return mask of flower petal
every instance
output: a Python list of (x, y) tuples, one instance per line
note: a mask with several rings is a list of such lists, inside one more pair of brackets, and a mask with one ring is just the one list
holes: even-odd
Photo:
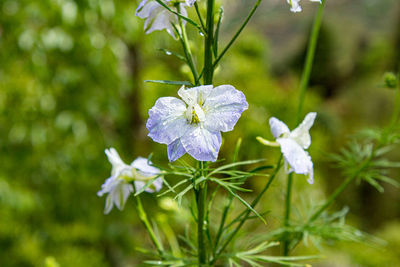
[(146, 124), (146, 126), (149, 131), (148, 136), (152, 138), (156, 142), (164, 144), (169, 144), (182, 136), (186, 131), (190, 127), (184, 115), (186, 110), (186, 106), (184, 102), (176, 98), (172, 97), (164, 97), (158, 99), (155, 104), (153, 108), (149, 110), (149, 118)]
[(183, 146), (181, 142), (180, 138), (168, 145), (168, 157), (170, 162), (176, 161), (178, 159), (186, 153), (186, 151)]
[(183, 86), (179, 89), (178, 94), (185, 102), (186, 103), (193, 106), (196, 104), (203, 104), (205, 100), (211, 92), (213, 87), (212, 85), (202, 85), (204, 86), (200, 86), (189, 88), (185, 88), (187, 87)]
[(191, 6), (197, 1), (195, 0), (185, 0), (186, 4), (186, 5)]
[[(163, 181), (161, 177), (153, 181), (152, 185), (151, 185), (145, 189), (145, 192), (151, 193), (158, 192), (162, 189)], [(136, 191), (140, 191), (147, 183), (143, 181), (136, 181), (134, 182)]]
[(220, 131), (225, 132), (233, 130), (235, 125), (239, 119), (243, 111), (248, 110), (248, 104), (244, 95), (241, 91), (236, 90), (233, 86), (229, 85), (224, 85), (213, 88), (205, 100), (203, 108), (206, 115), (204, 126), (207, 129), (213, 132)]
[(107, 214), (112, 210), (113, 206), (114, 203), (120, 211), (123, 209), (127, 199), (129, 196), (132, 191), (133, 193), (133, 185), (121, 182), (120, 181), (113, 189), (109, 194), (106, 199), (106, 203), (104, 213)]
[(133, 192), (133, 187), (131, 184), (127, 184), (127, 183), (122, 182), (117, 185), (117, 187), (110, 193), (112, 196), (112, 200), (113, 198), (114, 203), (119, 210), (122, 210), (124, 207), (128, 197), (129, 197), (130, 193)]
[(213, 162), (217, 160), (218, 154), (221, 144), (221, 136), (220, 132), (212, 132), (204, 128), (196, 126), (192, 126), (192, 127), (185, 135), (181, 137), (181, 141), (183, 146), (187, 153), (197, 160), (202, 161), (213, 161)]
[(148, 0), (143, 0), (139, 5), (135, 12), (135, 15), (142, 19), (145, 19), (150, 17), (153, 13), (154, 9), (160, 7), (160, 5), (155, 1), (149, 1), (151, 2), (147, 3)]
[(149, 163), (152, 164), (151, 160), (150, 163), (147, 158), (139, 157), (133, 161), (131, 165), (134, 168), (138, 169), (142, 174), (143, 175), (148, 177), (160, 174), (160, 170), (157, 168), (150, 165), (149, 164)]
[(107, 193), (111, 192), (115, 186), (119, 183), (117, 177), (113, 176), (112, 176), (108, 178), (101, 187), (101, 190), (96, 194), (100, 197)]
[(295, 173), (300, 174), (309, 175), (309, 182), (313, 180), (313, 164), (309, 155), (297, 142), (289, 138), (278, 138), (277, 141), (281, 146), (281, 150), (283, 154), (285, 159)]
[(308, 113), (302, 123), (295, 129), (290, 133), (290, 137), (294, 140), (305, 149), (307, 149), (311, 144), (311, 137), (309, 133), (310, 128), (311, 128), (314, 123), (317, 114), (314, 112), (310, 112), (312, 113)]
[(301, 1), (299, 0), (287, 0), (287, 1), (291, 6), (291, 7), (290, 11), (295, 13), (297, 12), (301, 12), (302, 10), (302, 9), (299, 3)]
[(271, 117), (269, 121), (271, 131), (274, 137), (277, 138), (282, 137), (280, 136), (286, 133), (290, 133), (290, 131), (286, 124), (274, 117)]
[[(168, 33), (173, 34), (171, 35), (175, 38), (174, 32), (172, 31), (168, 31), (168, 29), (172, 28), (171, 23), (175, 18), (174, 17), (169, 11), (164, 9), (163, 7), (159, 5), (159, 8), (155, 9), (152, 13), (150, 17), (147, 18), (145, 26), (149, 28), (146, 30), (146, 34), (148, 34), (154, 31), (159, 30), (167, 29)], [(151, 26), (149, 27), (148, 26), (151, 22)]]

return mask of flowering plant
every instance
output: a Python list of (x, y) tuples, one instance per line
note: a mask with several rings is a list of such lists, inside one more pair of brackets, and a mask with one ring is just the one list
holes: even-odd
[[(261, 144), (280, 148), (280, 155), (275, 165), (266, 164), (264, 159), (238, 161), (241, 139), (237, 142), (231, 162), (225, 164), (218, 154), (223, 145), (221, 133), (232, 131), (245, 110), (249, 108), (245, 95), (245, 89), (237, 90), (233, 85), (215, 85), (213, 81), (215, 69), (241, 34), (262, 1), (257, 0), (241, 26), (222, 50), (218, 49), (223, 9), (217, 11), (215, 0), (142, 0), (136, 11), (136, 16), (145, 20), (144, 29), (147, 34), (157, 30), (164, 30), (181, 43), (184, 56), (177, 55), (191, 68), (192, 81), (151, 80), (163, 86), (170, 85), (181, 85), (177, 93), (179, 97), (160, 97), (149, 111), (146, 126), (150, 138), (155, 142), (167, 145), (166, 155), (171, 163), (168, 168), (156, 167), (149, 158), (138, 158), (129, 165), (125, 164), (113, 148), (105, 151), (112, 166), (111, 177), (107, 179), (98, 195), (107, 194), (105, 213), (109, 213), (114, 205), (122, 211), (129, 196), (133, 194), (139, 215), (157, 251), (156, 259), (144, 262), (150, 265), (161, 266), (239, 266), (246, 264), (259, 267), (261, 263), (273, 263), (295, 266), (305, 266), (302, 262), (311, 260), (319, 256), (288, 256), (292, 250), (309, 236), (324, 238), (323, 233), (337, 226), (337, 220), (343, 221), (346, 211), (329, 215), (326, 210), (351, 182), (357, 179), (363, 179), (380, 189), (379, 180), (393, 182), (390, 178), (380, 175), (373, 175), (378, 167), (385, 167), (376, 163), (383, 154), (381, 150), (390, 146), (399, 140), (389, 136), (399, 117), (395, 115), (391, 126), (375, 140), (377, 145), (372, 149), (361, 147), (351, 148), (342, 155), (335, 155), (335, 160), (347, 169), (348, 178), (322, 205), (312, 209), (304, 223), (292, 220), (291, 210), (292, 202), (293, 174), (307, 175), (309, 184), (314, 184), (314, 165), (307, 150), (311, 144), (310, 130), (317, 116), (315, 112), (308, 113), (302, 123), (304, 100), (312, 66), (325, 1), (313, 0), (320, 3), (314, 23), (301, 82), (297, 116), (298, 127), (291, 132), (286, 124), (274, 117), (270, 118), (269, 123), (275, 142), (260, 137), (256, 138)], [(283, 164), (287, 177), (287, 185), (282, 226), (260, 238), (260, 242), (250, 248), (234, 241), (245, 223), (254, 218), (266, 223), (265, 214), (257, 212), (256, 207), (278, 176), (282, 176), (280, 171)], [(164, 240), (154, 222), (149, 219), (140, 198), (143, 192), (154, 193), (161, 191), (158, 195), (175, 194), (175, 199), (181, 207), (186, 205), (197, 230), (195, 235), (189, 226), (179, 240), (167, 229), (165, 235), (171, 249), (167, 249), (163, 244)], [(204, 41), (203, 52), (201, 56), (204, 60), (201, 69), (192, 51), (186, 31), (186, 26), (194, 26)], [(254, 176), (263, 177), (265, 184), (252, 201), (248, 202), (240, 193), (249, 191), (245, 186), (246, 181)], [(333, 236), (339, 239), (359, 240), (364, 236), (357, 230), (342, 224), (339, 232)], [(300, 0), (287, 0), (293, 12), (301, 12)], [(282, 245), (282, 256), (270, 255), (268, 248)], [(233, 202), (241, 203), (244, 211), (234, 213)], [(364, 151), (362, 159), (354, 164), (356, 151)], [(179, 177), (179, 181), (171, 186), (167, 180), (169, 176)], [(187, 153), (196, 163), (190, 164), (181, 158)], [(222, 216), (218, 224), (213, 217), (217, 212)], [(196, 14), (194, 19), (188, 14)]]

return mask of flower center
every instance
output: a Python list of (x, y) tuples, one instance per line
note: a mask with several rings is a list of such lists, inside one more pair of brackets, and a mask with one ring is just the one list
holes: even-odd
[(186, 111), (185, 116), (189, 124), (196, 125), (197, 125), (204, 121), (205, 119), (205, 115), (203, 109), (197, 104), (193, 105), (190, 105), (188, 106)]
[(200, 122), (200, 120), (193, 107), (192, 109), (192, 113), (191, 120), (190, 124), (199, 124)]

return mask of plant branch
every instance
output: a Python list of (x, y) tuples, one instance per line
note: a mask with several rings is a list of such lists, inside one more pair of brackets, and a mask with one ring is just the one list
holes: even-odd
[(201, 32), (205, 35), (207, 33), (203, 32), (203, 31), (202, 27), (195, 22), (189, 18), (180, 14), (177, 12), (173, 10), (161, 0), (154, 0), (159, 4), (165, 8), (170, 12), (174, 14), (180, 18), (186, 21), (194, 26)]
[(207, 17), (206, 22), (207, 34), (205, 39), (204, 48), (204, 85), (208, 85), (212, 84), (214, 71), (212, 50), (214, 37), (214, 12), (215, 0), (207, 0)]
[(231, 40), (218, 56), (214, 63), (214, 68), (215, 68), (223, 57), (233, 44), (240, 35), (243, 30), (247, 25), (250, 20), (259, 6), (262, 0), (257, 0), (257, 1), (253, 7), (249, 14), (241, 26), (235, 34)]
[(163, 251), (163, 247), (161, 243), (156, 236), (151, 225), (149, 221), (146, 213), (143, 207), (140, 196), (139, 195), (135, 197), (136, 201), (136, 208), (139, 215), (139, 217), (141, 221), (144, 225), (149, 234), (150, 237), (157, 250), (157, 251), (161, 258), (163, 258), (164, 253)]
[[(309, 41), (306, 58), (302, 75), (300, 83), (300, 90), (298, 106), (296, 124), (297, 126), (301, 121), (305, 96), (309, 83), (311, 73), (313, 65), (316, 49), (317, 43), (322, 21), (323, 13), (325, 5), (325, 0), (323, 0), (319, 7), (314, 21)], [(289, 223), (291, 208), (291, 195), (293, 180), (292, 173), (288, 177), (288, 182), (286, 196), (286, 200), (285, 215), (284, 226), (287, 227)], [(284, 239), (283, 246), (283, 253), (286, 257), (289, 253), (289, 241)]]
[[(221, 254), (229, 244), (247, 220), (251, 213), (251, 210), (247, 209), (244, 214), (240, 214), (239, 217), (243, 216), (243, 217), (240, 222), (236, 227), (235, 229), (229, 236), (225, 241), (222, 246), (218, 249), (213, 258), (210, 264), (214, 264), (217, 260)], [(281, 166), (282, 157), (282, 153), (279, 158), (278, 162), (274, 171), (271, 175), (267, 183), (263, 189), (257, 197), (253, 201), (251, 205), (252, 208), (256, 208), (255, 207), (269, 188), (279, 171)]]

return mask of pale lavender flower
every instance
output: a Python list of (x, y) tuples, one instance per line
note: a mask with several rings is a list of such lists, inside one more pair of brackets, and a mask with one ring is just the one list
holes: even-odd
[(146, 126), (149, 131), (148, 135), (156, 142), (168, 145), (168, 157), (170, 161), (175, 161), (186, 153), (200, 161), (216, 161), (221, 144), (221, 132), (231, 131), (234, 127), (240, 117), (242, 112), (248, 108), (248, 104), (243, 93), (237, 90), (232, 85), (224, 85), (213, 88), (211, 84), (187, 89), (183, 87), (177, 92), (182, 100), (174, 97), (163, 97), (158, 99), (153, 107), (149, 112), (149, 117)]
[[(287, 0), (287, 2), (291, 7), (290, 11), (295, 13), (297, 12), (301, 12), (302, 10), (302, 9), (299, 3), (301, 1), (299, 0)], [(317, 2), (321, 3), (321, 0), (309, 0), (312, 2)]]
[[(160, 175), (160, 170), (150, 165), (147, 159), (140, 157), (138, 158), (129, 165), (125, 164), (121, 159), (118, 153), (114, 148), (104, 150), (112, 166), (111, 177), (109, 177), (101, 187), (101, 190), (97, 193), (99, 197), (103, 196), (104, 194), (108, 194), (106, 201), (104, 213), (107, 214), (111, 211), (114, 205), (121, 211), (124, 207), (127, 199), (133, 191), (132, 181), (134, 183), (136, 191), (141, 190), (146, 184), (150, 180)], [(163, 181), (161, 177), (159, 177), (144, 191), (151, 193), (161, 190)]]
[(185, 0), (185, 2), (188, 6), (192, 6), (196, 1), (197, 0)]
[[(178, 17), (169, 11), (161, 5), (156, 1), (152, 0), (142, 0), (136, 10), (135, 15), (143, 19), (146, 19), (144, 25), (145, 33), (148, 34), (156, 30), (161, 30), (165, 29), (172, 37), (176, 39), (175, 31), (171, 23), (178, 24)], [(179, 6), (179, 11), (183, 16), (187, 16), (187, 13), (185, 9), (185, 4), (181, 3)], [(173, 9), (176, 8), (172, 5), (175, 1), (167, 0), (162, 0), (162, 2), (169, 6)], [(188, 6), (191, 2), (195, 2), (191, 0), (186, 0)]]
[(270, 146), (280, 146), (282, 152), (285, 160), (285, 167), (287, 174), (293, 171), (298, 174), (308, 175), (308, 182), (312, 185), (314, 176), (313, 163), (308, 153), (305, 149), (308, 149), (311, 144), (311, 138), (309, 131), (313, 124), (317, 114), (313, 112), (307, 115), (302, 123), (297, 128), (292, 131), (290, 131), (286, 124), (274, 117), (269, 120), (272, 134), (276, 138), (276, 142), (271, 142), (260, 137), (257, 138), (262, 144)]

